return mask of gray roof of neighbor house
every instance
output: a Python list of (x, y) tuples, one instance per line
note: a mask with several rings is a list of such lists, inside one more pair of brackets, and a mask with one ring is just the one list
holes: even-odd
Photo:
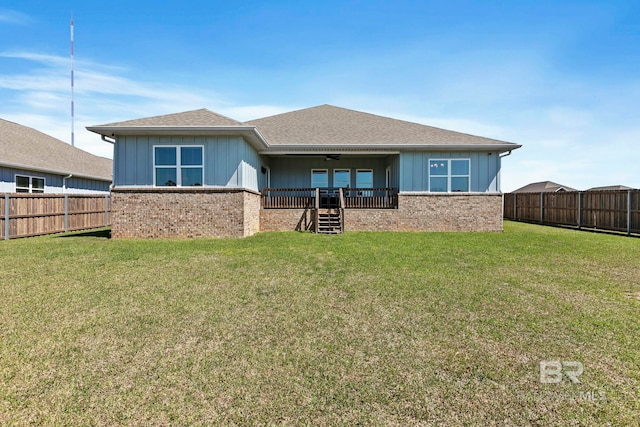
[(328, 105), (298, 110), (242, 123), (205, 109), (88, 127), (89, 130), (106, 136), (115, 136), (119, 134), (177, 134), (181, 133), (196, 134), (241, 132), (260, 151), (264, 152), (353, 149), (357, 150), (368, 149), (377, 150), (384, 149), (419, 148), (456, 150), (473, 149), (483, 149), (495, 151), (508, 151), (521, 147), (516, 144), (467, 134)]
[(588, 189), (587, 191), (606, 191), (625, 190), (633, 190), (633, 188), (631, 187), (626, 186), (622, 185), (614, 185), (610, 186), (606, 186), (594, 187)]
[(45, 172), (61, 175), (67, 175), (72, 174), (77, 177), (88, 178), (103, 181), (112, 181), (112, 160), (94, 155), (72, 146), (53, 137), (28, 127), (9, 121), (0, 119), (0, 166)]
[(535, 193), (544, 192), (572, 191), (579, 191), (576, 189), (549, 181), (543, 181), (529, 184), (518, 189), (513, 191), (514, 193), (537, 192)]

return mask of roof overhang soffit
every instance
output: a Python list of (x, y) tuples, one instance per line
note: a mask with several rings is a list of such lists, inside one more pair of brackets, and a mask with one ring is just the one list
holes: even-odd
[(119, 136), (241, 136), (251, 144), (256, 150), (261, 151), (269, 147), (269, 145), (257, 128), (252, 126), (222, 127), (198, 127), (194, 126), (190, 127), (171, 127), (153, 126), (143, 127), (139, 126), (131, 127), (122, 127), (95, 126), (91, 127), (87, 127), (88, 130), (107, 137), (117, 138)]
[(390, 144), (386, 145), (376, 144), (369, 145), (363, 144), (336, 144), (314, 145), (271, 145), (255, 126), (231, 126), (227, 127), (215, 126), (179, 126), (175, 127), (169, 126), (125, 127), (93, 126), (86, 129), (107, 137), (128, 136), (231, 136), (239, 135), (249, 142), (260, 154), (268, 155), (295, 154), (310, 154), (374, 152), (380, 154), (384, 152), (391, 154), (396, 154), (403, 151), (486, 151), (500, 153), (511, 151), (521, 147), (521, 145), (511, 143), (497, 144)]
[(503, 144), (495, 144), (475, 145), (463, 144), (457, 145), (453, 144), (449, 145), (426, 145), (408, 144), (404, 145), (396, 144), (392, 144), (384, 146), (378, 145), (326, 145), (308, 146), (272, 145), (266, 149), (260, 150), (260, 154), (267, 155), (316, 154), (320, 155), (332, 153), (353, 154), (386, 154), (390, 155), (402, 152), (449, 152), (453, 151), (458, 152), (475, 152), (479, 151), (484, 152), (505, 153), (520, 148), (521, 145), (509, 143)]

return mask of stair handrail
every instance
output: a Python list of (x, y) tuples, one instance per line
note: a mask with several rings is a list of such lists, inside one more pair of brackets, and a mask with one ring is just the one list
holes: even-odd
[[(303, 231), (308, 231), (317, 219), (314, 218), (314, 211), (312, 208), (312, 202), (310, 199), (305, 206), (303, 213), (295, 229), (297, 231)], [(311, 217), (309, 222), (307, 222), (307, 216), (310, 211)], [(304, 227), (302, 226), (304, 222)]]
[(320, 189), (316, 186), (315, 193), (315, 206), (314, 213), (315, 211), (314, 231), (317, 235), (318, 232), (319, 214), (318, 215), (320, 203)]
[(343, 188), (339, 188), (339, 203), (340, 223), (340, 229), (343, 234), (344, 232), (344, 221), (345, 201)]

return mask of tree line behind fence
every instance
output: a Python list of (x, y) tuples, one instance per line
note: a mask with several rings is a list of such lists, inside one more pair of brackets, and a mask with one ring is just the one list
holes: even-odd
[(110, 224), (110, 194), (73, 195), (57, 194), (2, 194), (0, 198), (0, 239), (7, 239), (57, 233), (102, 227)]
[(629, 234), (640, 234), (640, 190), (623, 190), (619, 191), (596, 191), (545, 193), (505, 193), (504, 198), (504, 219), (532, 222), (551, 225), (571, 226), (579, 228), (584, 228), (623, 232)]

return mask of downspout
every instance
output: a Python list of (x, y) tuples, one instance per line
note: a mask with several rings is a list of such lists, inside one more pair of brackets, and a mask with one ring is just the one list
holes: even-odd
[[(103, 141), (104, 141), (114, 145), (116, 141), (114, 140), (109, 139), (106, 135), (101, 135), (102, 142)], [(114, 185), (113, 180), (114, 174), (113, 172), (115, 168), (115, 163), (113, 163), (112, 168), (112, 181), (109, 187), (109, 191), (111, 191), (113, 189)]]
[(497, 179), (498, 179), (497, 185), (497, 189), (501, 194), (501, 159), (505, 157), (509, 156), (513, 153), (510, 149), (506, 154), (498, 155), (499, 163), (498, 168), (499, 166)]
[(66, 180), (72, 178), (73, 176), (73, 174), (69, 174), (68, 176), (64, 177), (63, 178), (63, 194), (66, 194)]

